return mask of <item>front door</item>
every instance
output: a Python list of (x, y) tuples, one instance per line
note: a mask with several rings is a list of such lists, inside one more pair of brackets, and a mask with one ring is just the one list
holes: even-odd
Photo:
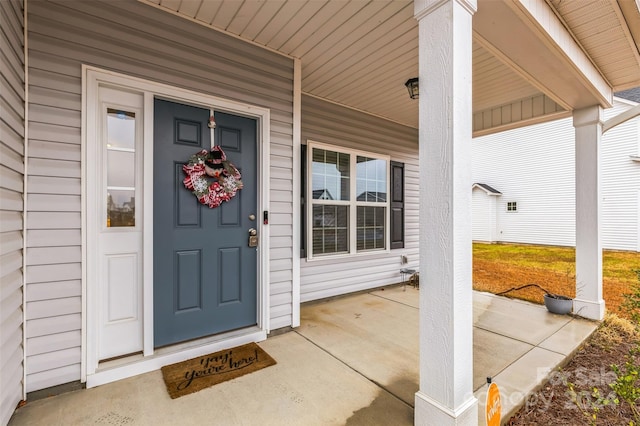
[(163, 100), (156, 99), (154, 107), (154, 203), (153, 207), (154, 299), (154, 346), (158, 347), (256, 325), (258, 304), (257, 248), (248, 246), (250, 228), (258, 229), (257, 214), (257, 120), (215, 111), (215, 145), (222, 147), (229, 161), (239, 169), (244, 187), (230, 200), (215, 208), (201, 204), (192, 192), (184, 187), (182, 166), (198, 151), (211, 148), (211, 131), (208, 127), (210, 110)]

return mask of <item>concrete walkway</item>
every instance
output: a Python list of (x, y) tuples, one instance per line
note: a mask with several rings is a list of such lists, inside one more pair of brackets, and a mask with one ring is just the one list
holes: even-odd
[[(414, 394), (418, 389), (418, 289), (394, 287), (307, 305), (302, 308), (302, 325), (295, 331), (273, 337), (259, 344), (278, 361), (276, 365), (174, 400), (169, 399), (159, 370), (92, 389), (76, 391), (29, 403), (14, 414), (11, 425), (219, 425), (413, 425)], [(483, 413), (487, 376), (492, 376), (501, 389), (504, 419), (543, 381), (549, 371), (562, 363), (597, 326), (592, 322), (549, 314), (542, 306), (474, 292), (474, 389), (480, 403), (479, 413)]]

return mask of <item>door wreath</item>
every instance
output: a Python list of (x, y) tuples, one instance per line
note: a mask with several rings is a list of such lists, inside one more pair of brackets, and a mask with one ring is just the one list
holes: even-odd
[[(237, 191), (243, 188), (243, 184), (241, 180), (241, 174), (233, 164), (227, 160), (226, 155), (220, 146), (215, 146), (209, 151), (203, 150), (191, 156), (189, 162), (183, 166), (183, 170), (186, 176), (183, 180), (184, 186), (191, 191), (197, 198), (199, 202), (211, 208), (217, 207), (225, 201), (228, 201), (236, 195)], [(208, 180), (212, 177), (212, 181)]]

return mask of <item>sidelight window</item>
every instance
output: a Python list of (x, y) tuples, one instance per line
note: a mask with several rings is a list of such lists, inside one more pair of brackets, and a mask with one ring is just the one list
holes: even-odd
[(135, 208), (136, 154), (136, 113), (108, 108), (106, 120), (106, 191), (107, 227), (135, 227)]

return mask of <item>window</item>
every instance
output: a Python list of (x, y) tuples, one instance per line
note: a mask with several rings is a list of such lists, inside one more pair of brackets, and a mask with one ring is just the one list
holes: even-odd
[(106, 156), (107, 170), (106, 179), (107, 201), (107, 227), (135, 227), (135, 195), (136, 157), (135, 153), (136, 135), (136, 124), (135, 113), (108, 108), (106, 124)]
[(389, 249), (390, 201), (388, 195), (390, 188), (389, 170), (391, 165), (388, 157), (368, 153), (352, 151), (330, 146), (310, 143), (307, 154), (308, 174), (306, 199), (311, 201), (307, 212), (307, 234), (311, 242), (309, 257), (336, 254), (348, 254)]
[(507, 202), (507, 212), (517, 212), (517, 202)]

